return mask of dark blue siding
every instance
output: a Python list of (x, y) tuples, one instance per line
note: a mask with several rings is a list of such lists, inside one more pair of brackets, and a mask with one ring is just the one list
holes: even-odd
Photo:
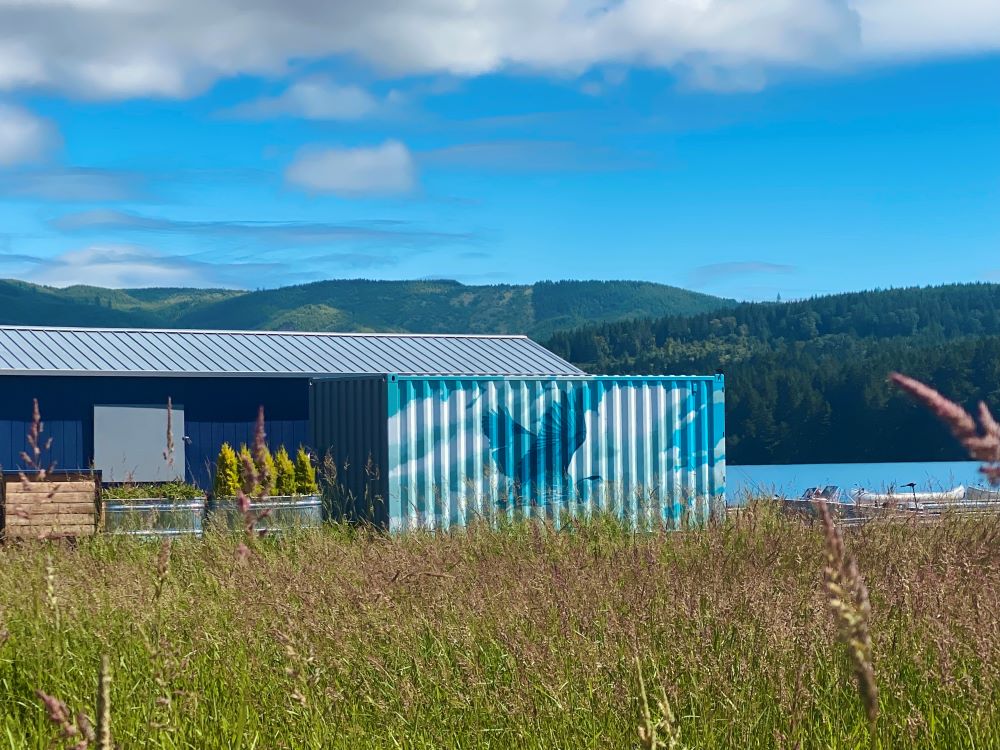
[[(227, 442), (237, 450), (241, 444), (252, 445), (256, 426), (256, 421), (236, 422), (188, 422), (184, 425), (188, 440), (185, 455), (189, 480), (205, 488), (210, 487), (215, 461), (222, 443)], [(283, 444), (293, 458), (299, 445), (306, 445), (308, 441), (308, 420), (265, 420), (268, 447), (274, 452)]]
[[(169, 397), (176, 406), (184, 408), (186, 432), (191, 440), (186, 449), (189, 478), (205, 482), (205, 457), (214, 461), (221, 443), (226, 440), (237, 445), (251, 440), (258, 407), (264, 406), (270, 445), (274, 448), (283, 443), (291, 451), (308, 441), (309, 380), (295, 378), (204, 377), (46, 376), (0, 375), (0, 461), (4, 470), (21, 467), (20, 452), (26, 448), (25, 437), (32, 411), (32, 400), (37, 397), (47, 436), (52, 438), (51, 457), (61, 469), (83, 469), (91, 466), (93, 453), (93, 409), (95, 405), (164, 405)], [(180, 446), (181, 436), (175, 435), (175, 441)]]
[[(77, 420), (44, 420), (44, 431), (41, 437), (41, 446), (43, 450), (40, 460), (43, 469), (54, 468), (62, 470), (80, 470), (88, 468), (83, 451), (83, 424)], [(22, 470), (28, 468), (20, 453), (28, 451), (27, 435), (31, 425), (31, 421), (21, 420), (0, 420), (0, 470)], [(51, 438), (51, 446), (45, 451), (45, 445)]]

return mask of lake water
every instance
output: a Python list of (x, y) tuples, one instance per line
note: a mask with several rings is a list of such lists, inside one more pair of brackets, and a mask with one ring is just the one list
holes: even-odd
[(861, 488), (880, 491), (914, 482), (917, 491), (948, 489), (960, 484), (985, 486), (977, 462), (916, 462), (910, 463), (809, 464), (791, 465), (727, 465), (727, 502), (731, 505), (742, 504), (748, 494), (774, 493), (797, 497), (809, 486), (837, 485), (846, 489)]

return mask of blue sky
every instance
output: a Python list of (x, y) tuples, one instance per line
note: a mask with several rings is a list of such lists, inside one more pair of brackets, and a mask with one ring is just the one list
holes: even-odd
[(453, 278), (468, 283), (516, 283), (561, 278), (646, 279), (744, 299), (790, 298), (861, 288), (1000, 279), (1000, 2), (913, 0), (531, 0), (316, 2), (202, 0), (198, 3), (118, 0), (0, 0), (0, 275), (56, 285), (269, 287), (329, 278)]

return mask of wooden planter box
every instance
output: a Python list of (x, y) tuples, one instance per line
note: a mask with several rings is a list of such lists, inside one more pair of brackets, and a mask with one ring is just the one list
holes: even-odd
[(30, 474), (26, 483), (17, 473), (4, 473), (2, 481), (2, 522), (4, 539), (29, 539), (90, 536), (94, 534), (98, 527), (100, 475), (96, 473), (64, 472), (49, 472), (44, 481), (33, 481)]
[(175, 501), (164, 498), (141, 498), (139, 499), (104, 499), (103, 504), (103, 530), (110, 533), (144, 536), (170, 536), (193, 535), (198, 536), (202, 534), (206, 502), (205, 498)]

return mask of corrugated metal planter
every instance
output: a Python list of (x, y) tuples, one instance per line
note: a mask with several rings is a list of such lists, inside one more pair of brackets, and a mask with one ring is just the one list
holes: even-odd
[(191, 535), (200, 536), (203, 532), (203, 525), (206, 503), (204, 498), (192, 500), (176, 501), (163, 498), (140, 498), (124, 500), (104, 500), (103, 505), (104, 532), (142, 536), (176, 536)]
[(713, 505), (725, 498), (724, 383), (723, 377), (433, 378), (388, 375), (384, 377), (313, 380), (310, 402), (313, 444), (321, 454), (328, 450), (338, 471), (338, 483), (353, 502), (355, 514), (398, 531), (417, 528), (445, 528), (481, 519), (527, 515), (549, 518), (558, 523), (568, 518), (600, 512), (612, 513), (638, 526), (680, 526), (686, 521), (705, 522)]
[[(274, 532), (292, 529), (312, 528), (320, 526), (323, 521), (323, 509), (321, 496), (275, 496), (251, 500), (250, 511), (259, 517), (255, 525), (255, 530), (260, 531)], [(227, 498), (213, 501), (210, 505), (211, 521), (231, 530), (243, 529), (244, 525), (244, 517), (235, 499)]]

